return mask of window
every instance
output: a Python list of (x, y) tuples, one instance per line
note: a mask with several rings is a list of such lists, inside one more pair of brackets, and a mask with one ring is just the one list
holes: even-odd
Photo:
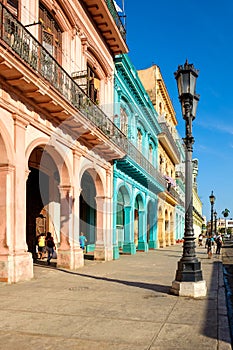
[(125, 136), (128, 136), (128, 116), (125, 109), (123, 108), (121, 108), (120, 111), (120, 128), (122, 132)]
[(159, 106), (159, 115), (162, 116), (162, 103), (160, 101)]
[(138, 129), (137, 136), (137, 142), (138, 150), (141, 151), (142, 151), (142, 135), (141, 130)]
[(124, 200), (123, 195), (121, 191), (119, 191), (117, 198), (117, 207), (116, 224), (118, 226), (124, 226)]
[(153, 148), (152, 144), (149, 144), (149, 160), (153, 165)]
[(99, 97), (100, 81), (93, 69), (88, 65), (87, 68), (87, 94), (90, 98), (91, 100), (97, 104), (99, 103)]
[(12, 13), (17, 17), (18, 17), (18, 13), (19, 1), (17, 0), (5, 0), (7, 1), (3, 1), (3, 2)]
[(62, 33), (58, 25), (55, 20), (46, 8), (41, 4), (40, 3), (39, 12), (39, 17), (41, 24), (42, 22), (41, 29), (41, 42), (42, 44), (49, 53), (59, 62), (61, 61), (62, 41)]

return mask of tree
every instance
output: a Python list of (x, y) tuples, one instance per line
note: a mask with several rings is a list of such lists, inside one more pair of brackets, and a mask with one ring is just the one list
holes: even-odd
[(226, 209), (222, 211), (222, 215), (224, 216), (225, 220), (225, 235), (227, 233), (226, 224), (226, 219), (229, 215), (230, 211), (226, 208)]

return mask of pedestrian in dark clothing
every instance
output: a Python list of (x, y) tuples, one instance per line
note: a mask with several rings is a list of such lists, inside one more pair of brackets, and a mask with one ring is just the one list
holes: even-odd
[(212, 258), (214, 243), (214, 238), (211, 236), (206, 239), (206, 243), (208, 258)]
[(47, 232), (46, 239), (46, 247), (48, 254), (47, 262), (49, 266), (50, 265), (50, 261), (52, 258), (54, 252), (55, 246), (55, 245), (51, 232)]
[(216, 237), (216, 241), (215, 239), (216, 243), (216, 247), (217, 245), (216, 250), (216, 254), (220, 254), (221, 249), (222, 245), (222, 238), (220, 234)]

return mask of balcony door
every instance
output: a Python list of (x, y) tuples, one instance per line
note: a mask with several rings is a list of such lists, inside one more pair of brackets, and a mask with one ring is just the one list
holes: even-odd
[(41, 24), (41, 37), (40, 39), (43, 46), (51, 55), (55, 59), (60, 63), (61, 63), (62, 41), (62, 32), (57, 22), (56, 21), (47, 9), (40, 3), (39, 10), (39, 17)]

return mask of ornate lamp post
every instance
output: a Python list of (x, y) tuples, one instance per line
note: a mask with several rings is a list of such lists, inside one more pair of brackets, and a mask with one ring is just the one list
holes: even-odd
[(214, 216), (214, 220), (215, 226), (214, 230), (216, 236), (217, 234), (217, 214), (216, 209), (213, 214)]
[(202, 276), (201, 263), (197, 258), (195, 252), (195, 240), (193, 226), (193, 218), (192, 171), (192, 157), (194, 138), (192, 134), (192, 121), (195, 120), (197, 104), (199, 100), (199, 95), (197, 95), (195, 89), (196, 85), (196, 81), (199, 71), (194, 68), (193, 64), (189, 64), (186, 59), (184, 66), (180, 65), (175, 73), (179, 95), (179, 99), (181, 103), (183, 119), (185, 120), (185, 125), (186, 135), (184, 139), (185, 146), (185, 224), (183, 250), (183, 254), (178, 264), (175, 281), (172, 282), (172, 287), (171, 291), (176, 295), (198, 297), (205, 296), (207, 291), (206, 284)]
[(212, 191), (210, 196), (209, 196), (211, 207), (211, 228), (209, 236), (213, 235), (213, 208), (215, 201), (215, 197), (213, 193), (213, 191)]

